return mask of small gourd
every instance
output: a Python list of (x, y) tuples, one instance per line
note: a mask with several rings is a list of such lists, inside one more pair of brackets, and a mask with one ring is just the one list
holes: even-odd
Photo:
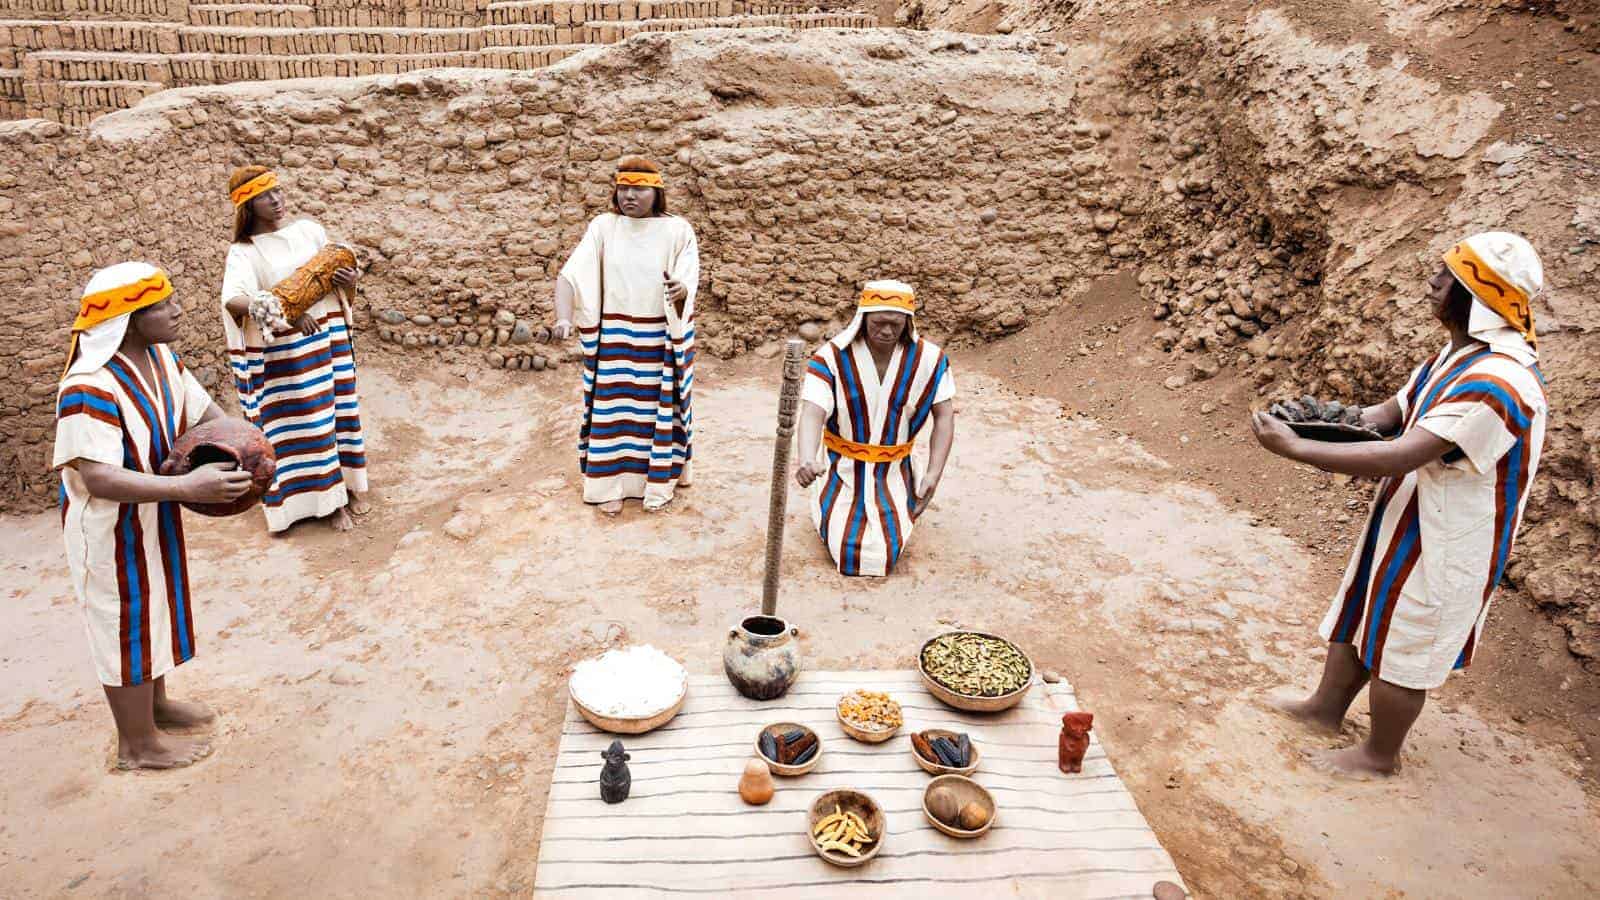
[(764, 805), (772, 799), (774, 792), (773, 779), (768, 764), (759, 758), (752, 758), (746, 765), (738, 785), (739, 794), (744, 802), (751, 805)]

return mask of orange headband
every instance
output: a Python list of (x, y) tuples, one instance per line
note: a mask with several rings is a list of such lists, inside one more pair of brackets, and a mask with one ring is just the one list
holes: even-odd
[(79, 314), (72, 328), (74, 333), (85, 331), (101, 323), (163, 301), (173, 293), (173, 288), (165, 272), (158, 268), (152, 275), (130, 284), (86, 295), (82, 298)]
[(652, 172), (625, 172), (616, 173), (615, 184), (619, 186), (637, 186), (657, 188), (664, 188), (664, 182), (660, 174)]
[(230, 198), (235, 206), (241, 206), (256, 197), (277, 187), (278, 183), (276, 173), (268, 171), (251, 179), (230, 192)]
[(915, 310), (914, 294), (906, 291), (870, 288), (864, 289), (860, 297), (859, 306), (864, 307), (889, 307), (911, 313)]
[(94, 326), (164, 301), (174, 292), (165, 271), (158, 269), (152, 275), (131, 284), (109, 289), (84, 296), (81, 301), (79, 314), (73, 325), (67, 356), (68, 371), (76, 355), (79, 335)]
[(1454, 245), (1443, 257), (1445, 263), (1455, 277), (1478, 299), (1518, 330), (1530, 345), (1537, 346), (1532, 308), (1527, 294), (1500, 276), (1465, 243), (1461, 242)]

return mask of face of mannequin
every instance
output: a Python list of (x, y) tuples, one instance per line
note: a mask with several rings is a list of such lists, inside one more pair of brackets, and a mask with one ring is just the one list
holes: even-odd
[(866, 314), (863, 326), (869, 347), (880, 353), (891, 351), (901, 341), (909, 322), (908, 317), (899, 313), (885, 312), (874, 312)]
[(645, 218), (650, 216), (654, 208), (655, 194), (655, 188), (640, 186), (625, 185), (616, 187), (616, 196), (617, 204), (623, 215), (632, 218)]
[(274, 188), (248, 201), (249, 209), (257, 224), (267, 230), (275, 230), (277, 225), (287, 213), (287, 205), (280, 189)]
[(178, 323), (182, 316), (182, 307), (173, 296), (168, 299), (132, 313), (129, 328), (132, 336), (146, 344), (172, 343), (178, 339)]

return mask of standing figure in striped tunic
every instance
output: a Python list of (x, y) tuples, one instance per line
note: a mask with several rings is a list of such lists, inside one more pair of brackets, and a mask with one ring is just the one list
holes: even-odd
[(167, 694), (165, 676), (197, 652), (180, 502), (230, 502), (250, 488), (250, 474), (210, 464), (182, 476), (162, 476), (158, 470), (176, 440), (187, 430), (223, 414), (171, 349), (181, 311), (165, 271), (144, 263), (128, 262), (95, 272), (84, 293), (59, 391), (53, 465), (60, 472), (63, 536), (73, 587), (84, 613), (91, 654), (118, 729), (118, 765), (122, 768), (169, 768), (187, 765), (209, 752), (206, 742), (166, 735), (161, 728), (192, 728), (210, 722), (214, 715), (202, 704), (176, 700)]
[[(277, 317), (271, 289), (303, 265), (329, 242), (325, 229), (311, 220), (286, 221), (287, 206), (274, 173), (259, 165), (237, 168), (228, 182), (235, 209), (233, 241), (228, 252), (221, 295), (223, 323), (232, 375), (244, 417), (265, 432), (278, 458), (277, 474), (262, 503), (270, 533), (281, 533), (301, 519), (326, 518), (337, 532), (352, 528), (352, 517), (368, 513), (366, 460), (351, 334), (353, 315), (345, 291), (330, 292), (291, 324)], [(360, 277), (358, 268), (336, 271), (333, 283), (349, 289)]]
[[(953, 444), (955, 383), (945, 353), (936, 345), (918, 336), (913, 325), (914, 295), (911, 287), (898, 281), (874, 281), (864, 287), (853, 322), (815, 353), (808, 364), (802, 395), (803, 405), (798, 432), (800, 460), (795, 480), (810, 489), (812, 520), (840, 573), (847, 575), (885, 576), (891, 572), (909, 540), (915, 522), (928, 507), (939, 484)], [(931, 423), (932, 436), (926, 471), (918, 474), (911, 455), (918, 435)]]
[(686, 220), (667, 214), (664, 182), (656, 164), (633, 156), (622, 160), (613, 180), (612, 211), (594, 218), (557, 279), (554, 301), (557, 319), (553, 335), (564, 341), (577, 327), (584, 353), (583, 388), (584, 409), (578, 448), (584, 500), (609, 516), (619, 513), (624, 499), (642, 499), (646, 511), (657, 511), (672, 501), (676, 487), (690, 484), (692, 455), (692, 393), (694, 350), (694, 302), (700, 276), (695, 232)]
[(1370, 682), (1371, 734), (1362, 744), (1330, 754), (1324, 761), (1336, 771), (1359, 775), (1396, 773), (1403, 741), (1424, 706), (1427, 691), (1442, 685), (1451, 671), (1471, 664), (1494, 591), (1504, 573), (1542, 450), (1548, 410), (1537, 360), (1530, 298), (1543, 288), (1543, 267), (1528, 241), (1506, 232), (1490, 232), (1471, 237), (1451, 247), (1429, 285), (1434, 314), (1449, 329), (1450, 344), (1416, 368), (1396, 397), (1362, 412), (1362, 422), (1395, 440), (1335, 445), (1300, 438), (1273, 418), (1257, 412), (1252, 423), (1258, 439), (1269, 451), (1337, 473), (1381, 477), (1362, 535), (1319, 633), (1330, 644), (1319, 687), (1307, 700), (1275, 700), (1273, 705), (1303, 720), (1337, 732), (1354, 697)]

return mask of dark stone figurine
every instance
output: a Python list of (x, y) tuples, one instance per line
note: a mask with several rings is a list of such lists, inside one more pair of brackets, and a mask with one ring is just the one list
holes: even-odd
[(631, 775), (626, 763), (630, 756), (625, 750), (620, 740), (614, 740), (607, 750), (600, 752), (605, 762), (599, 778), (600, 794), (603, 801), (609, 804), (620, 803), (628, 797), (631, 786)]

